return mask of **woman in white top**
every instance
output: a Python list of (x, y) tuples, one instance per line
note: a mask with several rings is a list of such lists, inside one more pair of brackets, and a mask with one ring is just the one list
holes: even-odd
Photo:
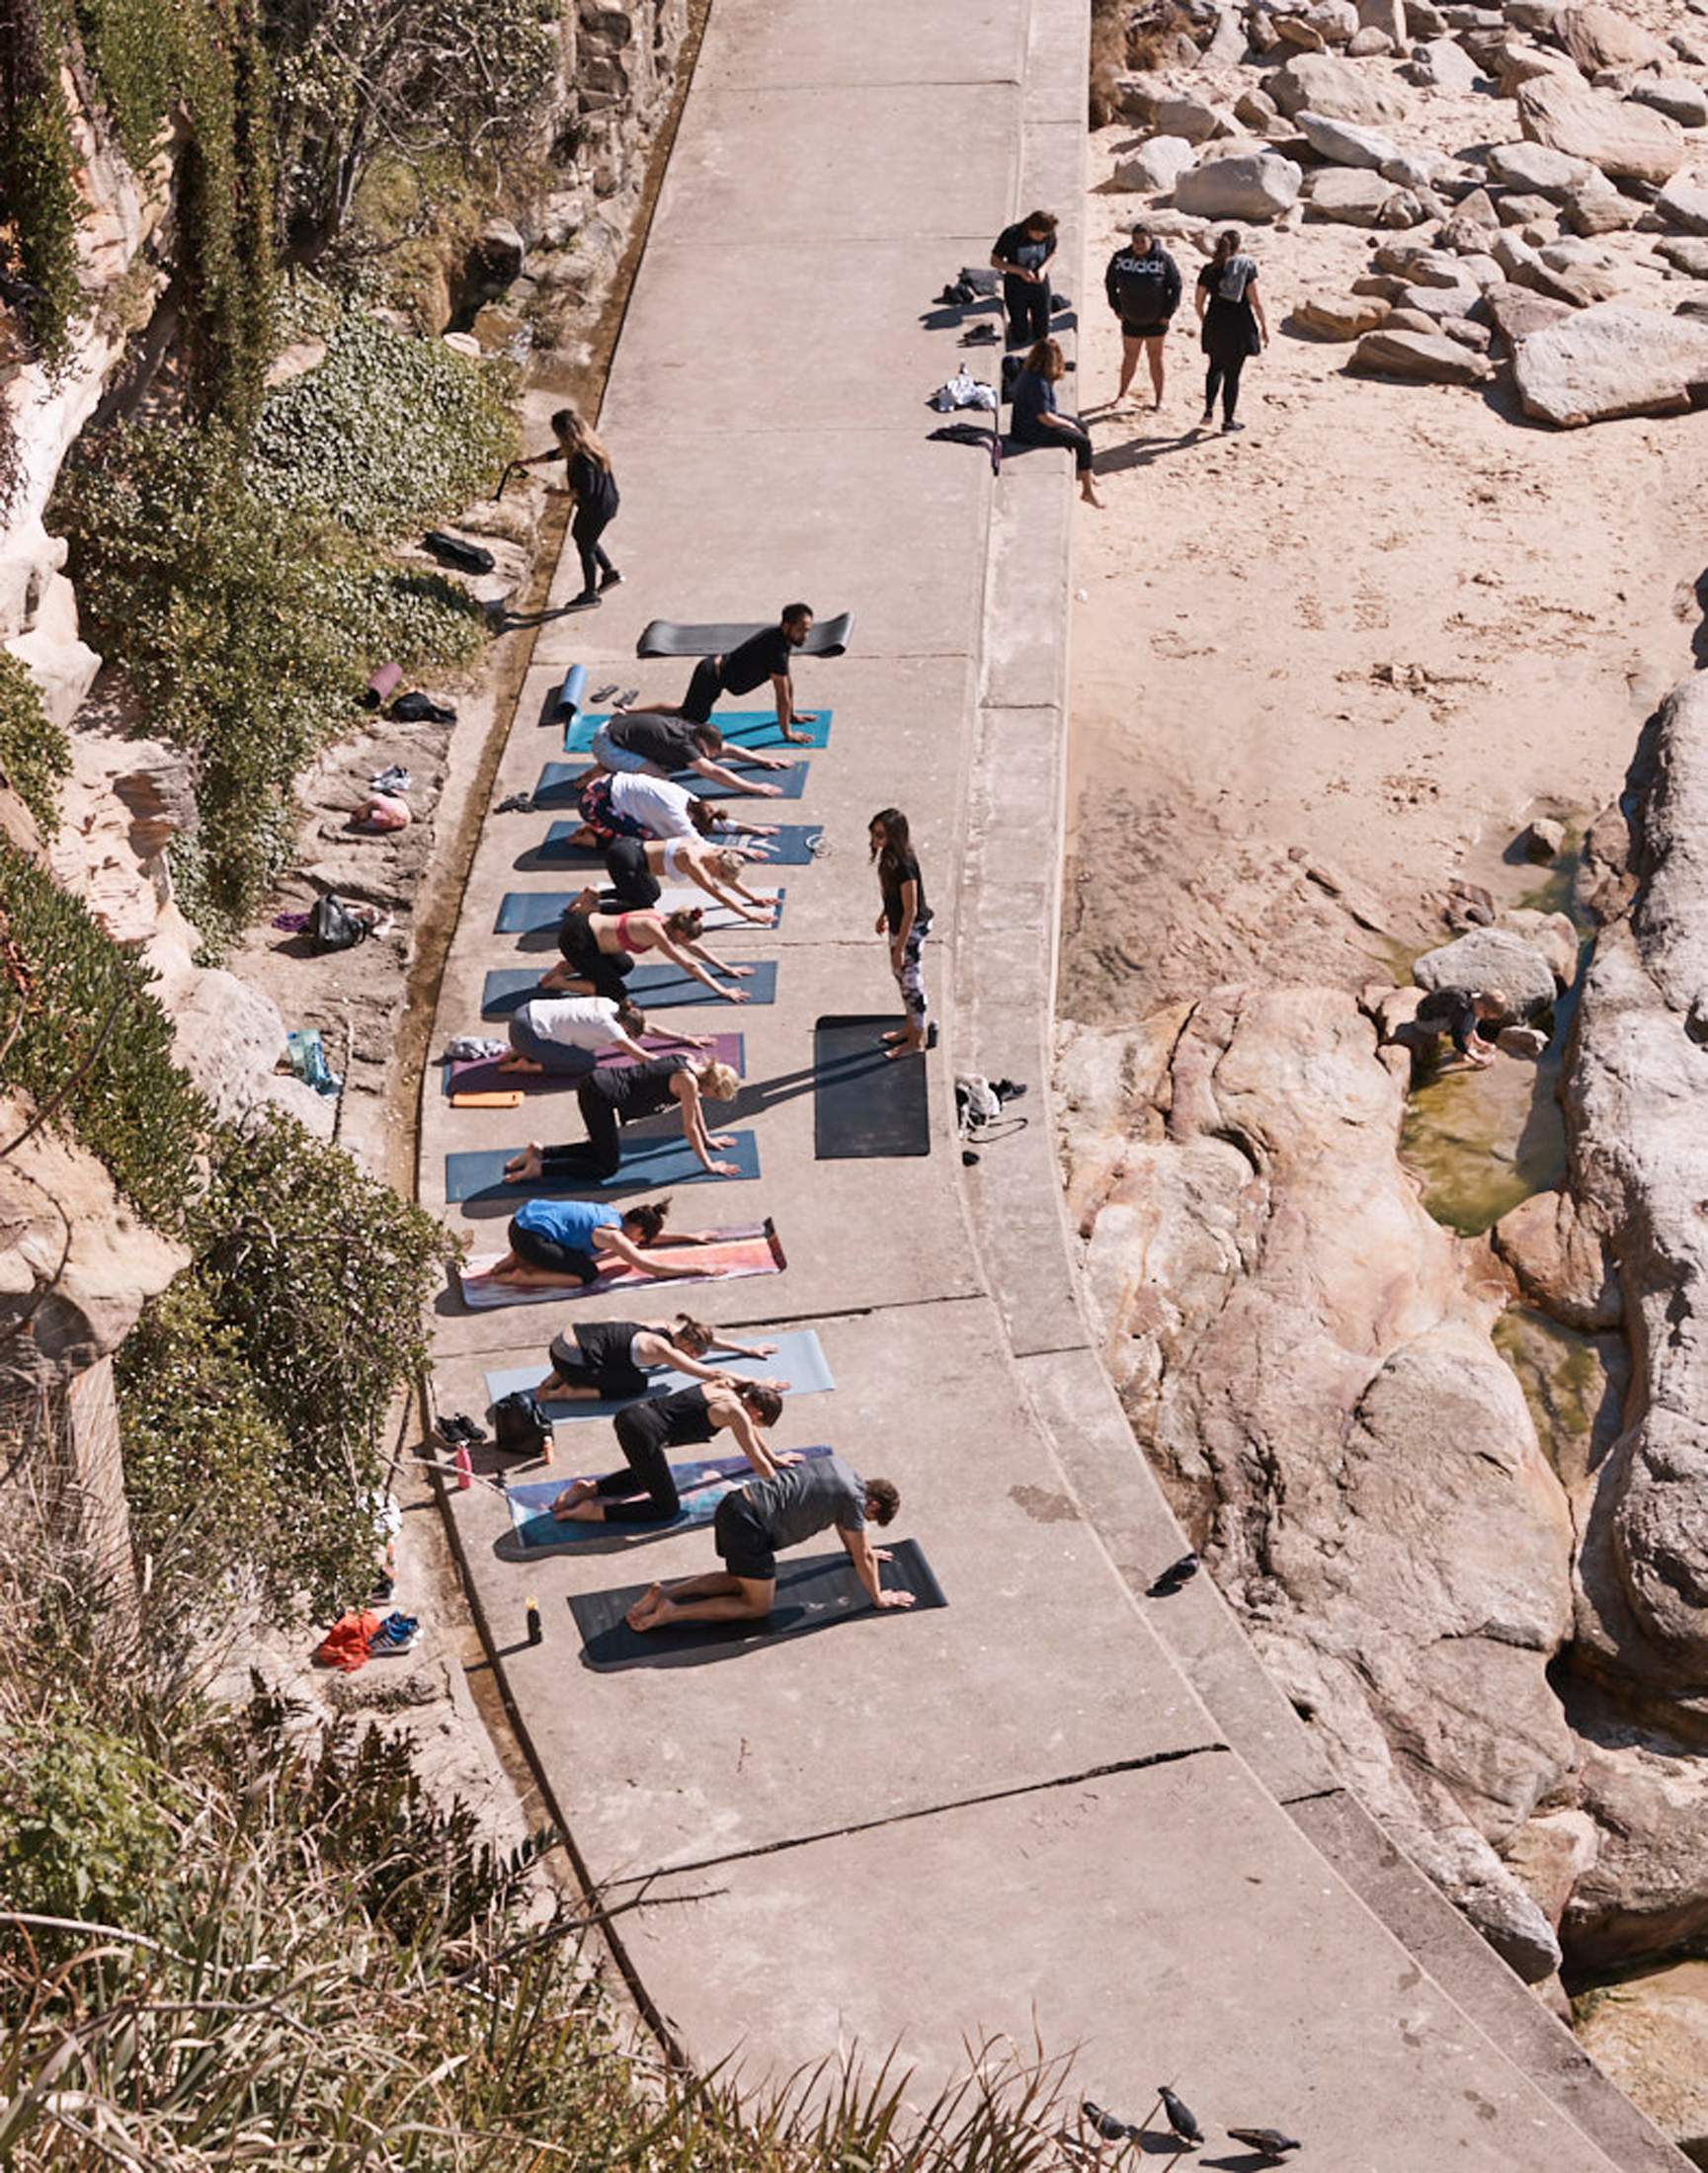
[[(641, 1043), (649, 1022), (631, 1002), (596, 996), (579, 996), (559, 999), (533, 999), (522, 1005), (509, 1021), (510, 1052), (499, 1061), (500, 1072), (579, 1077), (594, 1069), (603, 1050), (613, 1048), (641, 1063), (652, 1054)], [(664, 1038), (696, 1049), (710, 1045), (699, 1037), (674, 1033)]]
[(739, 847), (715, 845), (700, 838), (657, 840), (619, 839), (607, 852), (607, 867), (614, 898), (625, 907), (648, 907), (659, 903), (664, 882), (691, 882), (743, 919), (765, 927), (774, 925), (777, 902), (775, 894), (757, 894), (745, 887), (744, 872), (757, 855)]

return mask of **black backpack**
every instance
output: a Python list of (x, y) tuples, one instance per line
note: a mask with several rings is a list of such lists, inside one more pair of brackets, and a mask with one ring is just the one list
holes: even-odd
[(357, 919), (344, 902), (334, 894), (328, 893), (318, 899), (308, 917), (307, 931), (314, 953), (321, 954), (353, 947), (366, 938), (370, 931), (366, 924)]
[(552, 1439), (552, 1426), (544, 1416), (533, 1394), (519, 1391), (502, 1396), (493, 1407), (495, 1447), (504, 1454), (533, 1456), (541, 1453)]

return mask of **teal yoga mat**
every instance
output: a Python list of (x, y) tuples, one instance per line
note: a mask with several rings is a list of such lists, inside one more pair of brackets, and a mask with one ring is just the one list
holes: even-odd
[[(718, 711), (714, 721), (726, 744), (735, 747), (756, 747), (769, 751), (794, 746), (821, 749), (827, 744), (834, 712), (825, 709), (811, 711), (815, 721), (805, 728), (807, 738), (784, 741), (777, 727), (774, 711)], [(608, 713), (579, 717), (567, 728), (564, 744), (567, 754), (589, 754), (595, 731), (611, 720)]]
[[(555, 928), (564, 911), (580, 893), (563, 892), (510, 893), (503, 897), (493, 929), (498, 934), (528, 934)], [(722, 908), (708, 895), (691, 885), (692, 900), (706, 914), (706, 928), (712, 928), (715, 916), (726, 930), (757, 926)], [(783, 909), (780, 897), (772, 927), (779, 926)], [(661, 902), (660, 911), (671, 910)]]
[[(670, 1521), (641, 1526), (605, 1523), (578, 1524), (558, 1521), (550, 1515), (550, 1503), (578, 1477), (596, 1478), (604, 1471), (622, 1468), (622, 1454), (613, 1444), (609, 1458), (597, 1469), (576, 1470), (549, 1482), (530, 1482), (506, 1489), (512, 1523), (511, 1544), (527, 1559), (545, 1553), (576, 1550), (592, 1539), (609, 1543), (614, 1536), (632, 1541), (676, 1532), (710, 1522), (722, 1497), (755, 1475), (744, 1457), (736, 1456), (672, 1465), (673, 1475), (684, 1499), (678, 1516)], [(804, 1459), (820, 1459), (833, 1453), (828, 1446), (813, 1446), (794, 1452)]]
[[(743, 1338), (749, 1340), (775, 1340), (775, 1354), (764, 1359), (725, 1357), (715, 1350), (704, 1361), (744, 1377), (787, 1379), (790, 1396), (831, 1390), (836, 1386), (816, 1330), (785, 1331), (771, 1339), (762, 1333)], [(485, 1377), (489, 1405), (515, 1391), (533, 1391), (546, 1374), (549, 1358), (529, 1367), (488, 1372)], [(559, 1400), (541, 1398), (541, 1404), (556, 1419), (607, 1418), (632, 1400)], [(648, 1374), (649, 1393), (666, 1393), (691, 1385), (692, 1377), (669, 1367)], [(644, 1302), (646, 1293), (635, 1291), (637, 1316), (658, 1311)]]
[[(693, 795), (748, 810), (774, 805), (778, 801), (797, 801), (804, 796), (809, 765), (798, 761), (786, 769), (774, 771), (747, 770), (753, 781), (777, 788), (773, 793), (743, 795), (688, 769), (677, 773), (674, 781)], [(586, 773), (586, 765), (567, 762), (544, 765), (533, 797), (536, 805), (575, 805), (577, 796), (573, 788), (576, 780)], [(741, 769), (738, 762), (729, 766)]]
[[(809, 842), (824, 837), (820, 826), (804, 825), (779, 825), (774, 836), (728, 835), (709, 842), (742, 845), (768, 855), (753, 864), (762, 874), (767, 868), (809, 865), (816, 856)], [(536, 855), (539, 859), (571, 867), (602, 871), (606, 863), (600, 851), (571, 842), (580, 825), (576, 820), (553, 822)]]
[[(622, 1160), (617, 1173), (603, 1182), (585, 1172), (571, 1170), (561, 1179), (545, 1178), (513, 1184), (504, 1177), (504, 1164), (524, 1150), (520, 1147), (450, 1153), (445, 1157), (447, 1201), (469, 1203), (519, 1203), (529, 1197), (607, 1197), (698, 1181), (723, 1181), (704, 1169), (687, 1142), (679, 1137), (637, 1139), (626, 1132), (621, 1143)], [(746, 1131), (735, 1134), (733, 1146), (714, 1150), (717, 1159), (735, 1164), (741, 1178), (754, 1178), (761, 1174), (756, 1135)]]
[[(626, 991), (644, 1012), (702, 1004), (729, 1013), (744, 1007), (723, 1003), (698, 981), (669, 963), (637, 966), (625, 980)], [(548, 996), (554, 992), (540, 989), (540, 971), (527, 968), (493, 970), (486, 975), (481, 1015), (488, 1019), (508, 1016), (533, 994)], [(776, 961), (755, 962), (751, 975), (730, 985), (746, 992), (749, 1006), (770, 1006), (775, 1002)]]

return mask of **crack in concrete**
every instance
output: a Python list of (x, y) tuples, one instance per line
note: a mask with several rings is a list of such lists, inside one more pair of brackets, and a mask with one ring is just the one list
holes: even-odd
[(1208, 1755), (1232, 1754), (1230, 1745), (1218, 1739), (1130, 1757), (1042, 1781), (1023, 1783), (863, 1820), (662, 1867), (645, 1874), (631, 1874), (610, 1882), (604, 1892), (696, 1873), (965, 1810), (1078, 1786), (1105, 1778), (1154, 1769)]

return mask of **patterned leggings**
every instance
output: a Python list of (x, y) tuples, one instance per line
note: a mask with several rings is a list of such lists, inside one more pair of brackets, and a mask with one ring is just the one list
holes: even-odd
[(895, 976), (910, 1027), (917, 1030), (925, 1027), (929, 1008), (923, 974), (922, 948), (932, 926), (932, 919), (929, 913), (916, 919), (903, 949), (902, 962)]

